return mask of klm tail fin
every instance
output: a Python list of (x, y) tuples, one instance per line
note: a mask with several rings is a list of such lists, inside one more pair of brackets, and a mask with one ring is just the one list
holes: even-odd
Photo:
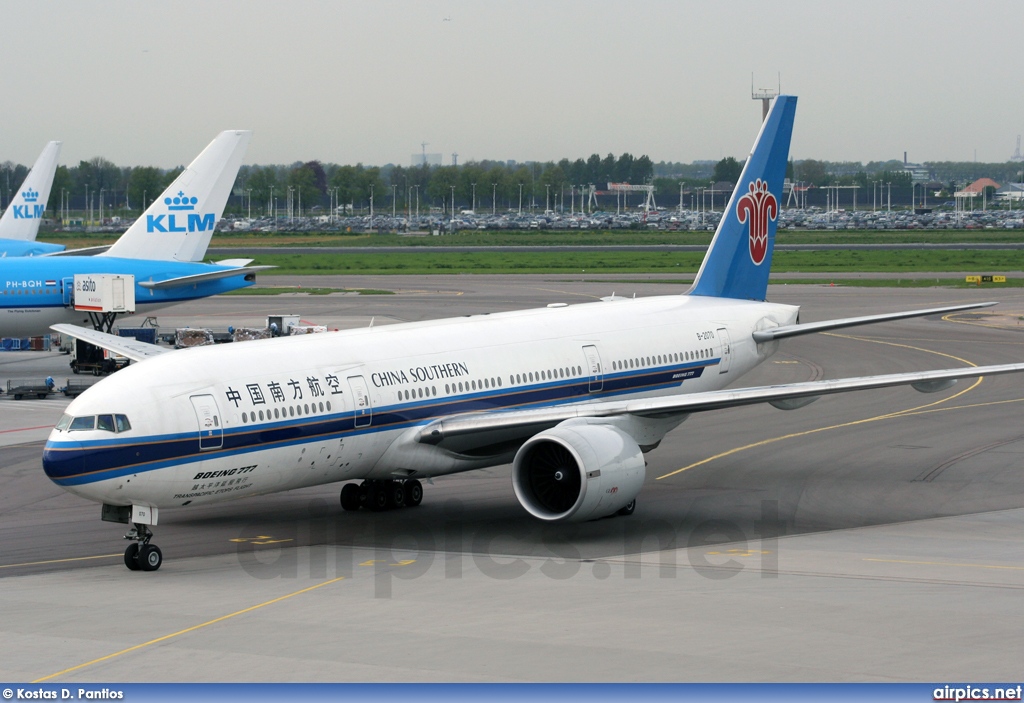
[(766, 118), (693, 285), (687, 294), (753, 300), (765, 300), (783, 186), (787, 165), (797, 97), (779, 95)]
[(220, 133), (142, 215), (102, 256), (154, 260), (202, 261), (211, 240), (215, 225), (221, 217), (251, 136), (251, 131), (231, 130)]
[[(21, 187), (0, 219), (0, 238), (11, 240), (34, 241), (49, 198), (61, 145), (61, 141), (52, 141), (47, 144), (30, 171)], [(55, 249), (63, 249), (58, 245)]]

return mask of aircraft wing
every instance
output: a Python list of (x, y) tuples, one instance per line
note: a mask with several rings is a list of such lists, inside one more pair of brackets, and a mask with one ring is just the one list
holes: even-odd
[(232, 277), (239, 275), (248, 275), (257, 271), (272, 269), (276, 266), (262, 266), (241, 267), (207, 272), (172, 278), (159, 281), (140, 281), (136, 284), (144, 288), (157, 290), (187, 286), (206, 281)]
[(154, 356), (172, 351), (173, 349), (142, 342), (130, 337), (122, 337), (95, 330), (88, 329), (68, 324), (55, 324), (51, 329), (74, 338), (109, 350), (135, 361), (140, 361)]
[(714, 391), (631, 400), (568, 404), (544, 408), (460, 415), (437, 420), (423, 427), (416, 436), (416, 442), (450, 448), (462, 452), (494, 443), (496, 437), (505, 442), (526, 439), (539, 432), (573, 418), (610, 418), (627, 415), (651, 418), (676, 418), (692, 413), (768, 402), (779, 409), (797, 409), (824, 395), (905, 385), (909, 385), (922, 392), (933, 392), (948, 389), (958, 379), (1012, 373), (1024, 372), (1024, 363), (1011, 364), (914, 372)]
[(802, 324), (783, 326), (762, 330), (754, 331), (752, 336), (755, 342), (762, 343), (785, 338), (854, 326), (896, 320), (975, 309), (994, 306), (998, 302), (977, 303), (883, 314), (838, 319)]
[(51, 257), (62, 256), (92, 256), (107, 251), (112, 245), (111, 244), (67, 250), (69, 249), (43, 254), (41, 256)]

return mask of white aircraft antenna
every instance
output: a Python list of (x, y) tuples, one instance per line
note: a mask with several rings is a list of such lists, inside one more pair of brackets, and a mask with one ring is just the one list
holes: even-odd
[(369, 328), (372, 328), (374, 323), (375, 317), (371, 317), (371, 320), (369, 324)]

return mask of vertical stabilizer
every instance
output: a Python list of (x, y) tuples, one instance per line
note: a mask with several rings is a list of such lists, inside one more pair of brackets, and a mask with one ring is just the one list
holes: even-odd
[(797, 97), (780, 95), (776, 99), (762, 127), (689, 294), (706, 296), (756, 300), (765, 300), (771, 261), (793, 126)]
[(45, 147), (6, 210), (0, 218), (0, 239), (35, 241), (50, 194), (61, 146), (61, 141), (51, 141)]
[(220, 133), (142, 215), (102, 256), (154, 260), (202, 261), (211, 240), (215, 225), (221, 217), (252, 133), (245, 130), (231, 130)]

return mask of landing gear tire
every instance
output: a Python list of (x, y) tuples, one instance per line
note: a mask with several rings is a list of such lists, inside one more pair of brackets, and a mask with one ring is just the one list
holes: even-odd
[(123, 538), (135, 541), (126, 550), (124, 554), (125, 565), (129, 570), (156, 571), (162, 564), (162, 552), (157, 546), (149, 543), (153, 535), (147, 525), (135, 523), (133, 528)]
[(628, 516), (633, 514), (635, 510), (636, 506), (636, 500), (635, 498), (615, 513), (620, 516)]
[(341, 488), (340, 500), (343, 510), (348, 511), (357, 511), (361, 504), (361, 492), (358, 484), (348, 483)]
[(421, 482), (415, 479), (412, 479), (405, 482), (405, 507), (416, 507), (422, 502), (423, 494), (423, 488)]
[(155, 571), (159, 569), (162, 564), (162, 551), (155, 545), (147, 544), (140, 547), (139, 546), (137, 560), (139, 567), (144, 571)]
[(139, 551), (139, 544), (134, 543), (129, 545), (124, 554), (124, 562), (127, 568), (134, 571), (142, 569), (137, 560), (137, 558)]
[(405, 489), (402, 482), (398, 481), (392, 481), (387, 484), (385, 489), (389, 508), (399, 508), (404, 506), (406, 501)]
[(371, 511), (377, 512), (385, 510), (389, 507), (389, 498), (387, 490), (382, 486), (371, 486), (367, 492), (367, 502)]

